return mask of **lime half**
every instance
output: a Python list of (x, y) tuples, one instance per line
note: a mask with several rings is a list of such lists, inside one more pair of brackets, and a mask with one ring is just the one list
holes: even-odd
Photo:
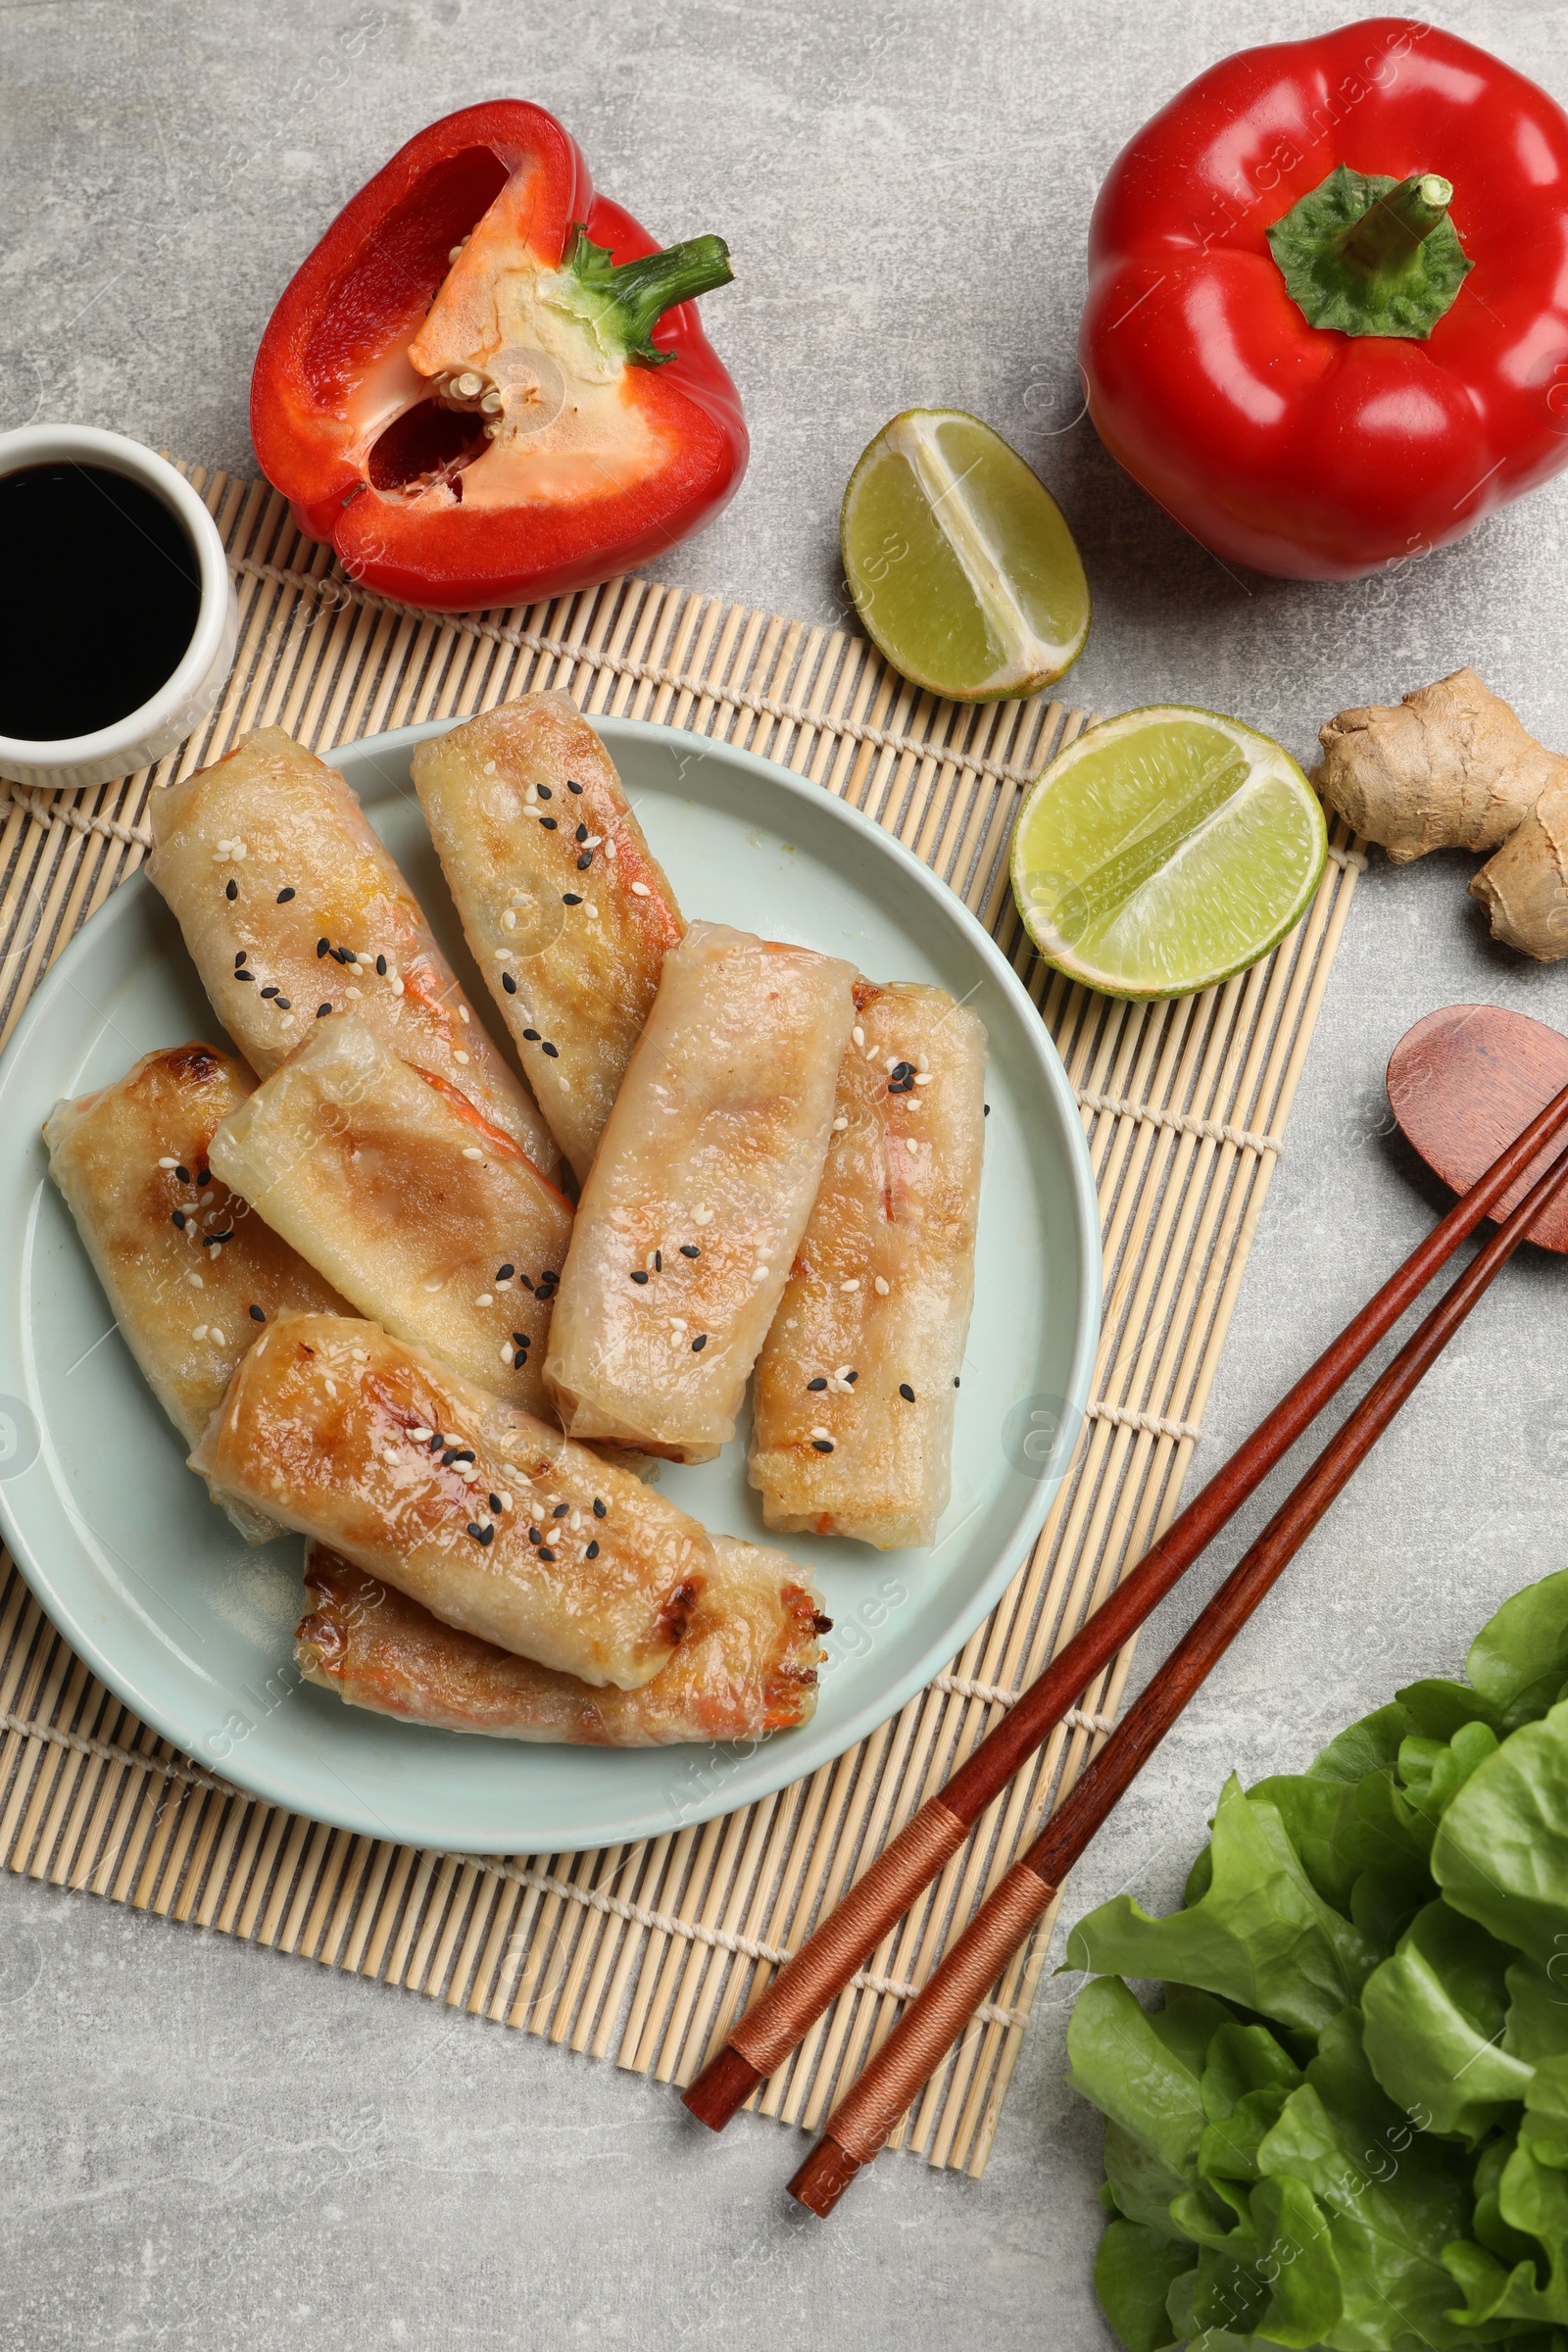
[(1130, 998), (1182, 996), (1207, 988), (1256, 961), (1301, 918), (1322, 874), (1328, 845), (1322, 808), (1301, 770), (1276, 742), (1233, 719), (1176, 706), (1136, 710), (1091, 729), (1058, 754), (1027, 792), (1010, 849), (1012, 887), (1022, 921), (1047, 961), (1092, 989)]
[(1088, 585), (1076, 545), (1056, 503), (1024, 461), (991, 427), (961, 411), (912, 410), (894, 418), (868, 445), (852, 473), (841, 511), (841, 539), (845, 575), (862, 622), (882, 655), (905, 678), (942, 697), (992, 702), (1029, 695), (1057, 680), (1082, 652), (1091, 619)]

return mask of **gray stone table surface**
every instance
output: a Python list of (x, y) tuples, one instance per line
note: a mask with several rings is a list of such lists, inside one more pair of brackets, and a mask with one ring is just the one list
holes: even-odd
[[(408, 135), (444, 111), (501, 92), (541, 100), (576, 132), (599, 182), (666, 239), (713, 228), (731, 241), (738, 278), (706, 312), (748, 403), (756, 453), (742, 495), (664, 573), (701, 589), (818, 619), (842, 611), (834, 520), (848, 467), (890, 414), (925, 402), (978, 410), (1036, 463), (1078, 532), (1097, 601), (1094, 633), (1070, 689), (1102, 711), (1165, 698), (1236, 710), (1309, 757), (1322, 718), (1473, 662), (1546, 741), (1568, 746), (1563, 632), (1567, 479), (1496, 516), (1459, 548), (1388, 579), (1317, 588), (1235, 578), (1176, 531), (1114, 468), (1080, 416), (1072, 351), (1092, 196), (1118, 147), (1190, 73), (1236, 45), (1333, 25), (1345, 1), (898, 0), (896, 6), (696, 0), (617, 7), (603, 0), (167, 0), (156, 8), (0, 0), (0, 424), (41, 414), (116, 426), (203, 462), (249, 469), (245, 400), (253, 348), (280, 287), (342, 202)], [(719, 2144), (685, 2122), (670, 2091), (360, 1981), (9, 1879), (0, 1884), (0, 2348), (84, 2346), (548, 2346), (1096, 2347), (1108, 2342), (1091, 2294), (1099, 2126), (1061, 2084), (1070, 1978), (1050, 1979), (983, 2184), (885, 2158), (824, 2229), (781, 2196), (801, 2144), (774, 2126), (743, 2122)], [(1070, 1913), (1124, 1886), (1157, 1908), (1173, 1902), (1222, 1779), (1298, 1765), (1326, 1734), (1417, 1674), (1457, 1671), (1469, 1633), (1507, 1592), (1568, 1559), (1568, 1265), (1537, 1258), (1510, 1270), (1151, 1766), (1077, 1879)], [(1362, 880), (1208, 1416), (1200, 1463), (1215, 1463), (1430, 1222), (1432, 1202), (1387, 1137), (1380, 1072), (1400, 1032), (1436, 1004), (1481, 997), (1562, 1022), (1568, 976), (1493, 951), (1456, 858)], [(1436, 14), (1568, 98), (1568, 11), (1530, 0), (1476, 0)], [(1146, 1669), (1181, 1622), (1168, 1610), (1144, 1639)]]

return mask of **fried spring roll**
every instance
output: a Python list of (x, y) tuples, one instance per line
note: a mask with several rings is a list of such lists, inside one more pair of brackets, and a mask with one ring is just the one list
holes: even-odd
[(552, 1416), (542, 1375), (554, 1286), (564, 1264), (572, 1222), (570, 1206), (513, 1141), (445, 1082), (399, 1059), (356, 1017), (322, 1023), (298, 1051), (224, 1120), (212, 1142), (211, 1160), (219, 1174), (362, 1312), (396, 1337), (422, 1347), (463, 1376), (517, 1405)]
[(684, 1638), (667, 1666), (638, 1690), (593, 1689), (578, 1679), (541, 1667), (443, 1624), (424, 1609), (318, 1544), (307, 1547), (306, 1582), (311, 1608), (297, 1629), (295, 1657), (305, 1677), (356, 1706), (426, 1726), (529, 1741), (622, 1747), (748, 1739), (800, 1725), (814, 1712), (820, 1632), (827, 1629), (806, 1571), (782, 1553), (715, 1535), (714, 1564)]
[(405, 879), (346, 782), (276, 728), (257, 730), (218, 762), (151, 798), (153, 849), (146, 871), (172, 908), (218, 1014), (254, 1068), (267, 1075), (309, 1034), (315, 1019), (353, 1010), (401, 1057), (443, 1078), (519, 1145), (547, 1175), (556, 1174), (560, 1155), (538, 1107), (479, 1025)]
[(881, 1548), (931, 1544), (950, 1494), (954, 1411), (973, 1295), (975, 1239), (984, 1131), (985, 1030), (976, 1015), (937, 988), (860, 984), (856, 989), (857, 1022), (840, 1073), (833, 1140), (816, 1203), (757, 1368), (750, 1474), (770, 1528), (854, 1537)]
[[(256, 1082), (244, 1065), (208, 1045), (195, 1043), (147, 1054), (116, 1083), (56, 1107), (44, 1127), (51, 1175), (69, 1206), (120, 1331), (159, 1401), (188, 1446), (196, 1443), (212, 1418), (241, 1357), (263, 1327), (281, 1313), (342, 1310), (338, 1295), (209, 1169), (209, 1147), (220, 1122), (245, 1100)], [(280, 1533), (275, 1520), (236, 1500), (224, 1506), (248, 1542), (264, 1543)]]
[(585, 1180), (635, 1044), (655, 997), (664, 957), (685, 928), (667, 879), (649, 850), (604, 744), (565, 693), (551, 691), (522, 696), (418, 747), (411, 763), (416, 787), (474, 960), (492, 989), (539, 1102), (579, 1178)]
[(709, 923), (696, 923), (665, 960), (661, 985), (581, 1197), (553, 1324), (546, 1377), (568, 1432), (692, 1462), (710, 1459), (732, 1434), (748, 1376), (772, 1318), (816, 1192), (829, 1140), (837, 1070), (853, 1018), (853, 967), (839, 960)]
[(306, 1315), (271, 1325), (243, 1360), (191, 1461), (220, 1493), (237, 1497), (325, 1544), (460, 1630), (592, 1684), (636, 1689), (665, 1666), (700, 1599), (712, 1566), (712, 1545), (701, 1526), (648, 1487), (366, 1322)]

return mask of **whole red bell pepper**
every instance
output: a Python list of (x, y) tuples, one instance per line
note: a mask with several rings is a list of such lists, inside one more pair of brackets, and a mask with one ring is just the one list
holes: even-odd
[(710, 235), (662, 251), (628, 213), (594, 193), (581, 150), (550, 113), (522, 101), (495, 101), (453, 113), (413, 138), (346, 206), (284, 291), (260, 345), (252, 385), (252, 432), (261, 466), (308, 534), (331, 544), (350, 574), (396, 600), (449, 612), (511, 605), (574, 591), (658, 555), (715, 515), (740, 482), (750, 448), (738, 393), (700, 326), (693, 297), (731, 278), (726, 247)]
[(1090, 230), (1090, 289), (1079, 347), (1093, 418), (1109, 452), (1191, 533), (1219, 556), (1285, 577), (1351, 578), (1442, 546), (1568, 464), (1568, 119), (1544, 91), (1481, 49), (1417, 20), (1384, 17), (1307, 39), (1245, 51), (1204, 72), (1136, 135), (1109, 172)]

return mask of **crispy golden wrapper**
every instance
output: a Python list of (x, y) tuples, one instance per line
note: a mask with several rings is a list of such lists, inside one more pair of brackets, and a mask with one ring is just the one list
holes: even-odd
[(564, 692), (522, 695), (418, 747), (411, 763), (414, 781), (472, 955), (495, 997), (540, 1104), (580, 1180), (585, 1178), (659, 985), (664, 957), (685, 928), (669, 883), (646, 843), (602, 739)]
[(153, 849), (146, 871), (172, 910), (219, 1016), (256, 1070), (267, 1075), (308, 1035), (322, 1006), (358, 1013), (395, 1054), (454, 1085), (492, 1123), (511, 1135), (548, 1176), (558, 1173), (560, 1153), (538, 1107), (475, 1017), (406, 881), (344, 780), (275, 727), (257, 731), (213, 765), (151, 797)]
[(714, 1563), (685, 1635), (668, 1665), (636, 1690), (600, 1688), (534, 1664), (445, 1625), (422, 1607), (318, 1544), (307, 1546), (306, 1581), (310, 1609), (298, 1628), (295, 1656), (307, 1680), (337, 1692), (347, 1703), (416, 1724), (527, 1741), (627, 1747), (757, 1738), (806, 1722), (814, 1710), (820, 1632), (826, 1630), (807, 1572), (783, 1553), (715, 1535)]
[(565, 1261), (572, 1208), (509, 1136), (487, 1122), (454, 1087), (399, 1059), (357, 1017), (322, 1022), (296, 1053), (226, 1118), (211, 1144), (213, 1167), (364, 1314), (507, 1400), (553, 1419), (542, 1377), (554, 1286)]
[(689, 1461), (710, 1459), (732, 1434), (747, 1380), (776, 1307), (818, 1185), (829, 1139), (837, 1070), (853, 1018), (853, 966), (832, 957), (699, 921), (665, 959), (660, 989), (583, 1191), (555, 1313), (545, 1376), (570, 1434)]
[(750, 1472), (770, 1528), (856, 1537), (880, 1548), (931, 1544), (950, 1494), (955, 1404), (973, 1298), (975, 1243), (984, 1133), (985, 1032), (977, 1016), (938, 988), (858, 983), (856, 1030), (841, 1065), (833, 1135), (822, 1183), (782, 1301), (757, 1365)]
[[(330, 1311), (344, 1306), (334, 1290), (209, 1168), (208, 1150), (220, 1121), (241, 1104), (256, 1083), (249, 1069), (210, 1045), (194, 1043), (147, 1054), (116, 1083), (56, 1107), (44, 1129), (51, 1176), (67, 1200), (121, 1333), (163, 1408), (189, 1446), (202, 1436), (247, 1348), (280, 1312)], [(224, 1506), (249, 1542), (266, 1542), (280, 1532), (274, 1519), (236, 1501)]]
[(327, 1544), (459, 1629), (597, 1686), (639, 1687), (666, 1665), (705, 1589), (714, 1553), (705, 1529), (659, 1494), (517, 1408), (505, 1403), (366, 1321), (303, 1315), (271, 1325), (242, 1362), (191, 1461), (220, 1494), (232, 1494)]

